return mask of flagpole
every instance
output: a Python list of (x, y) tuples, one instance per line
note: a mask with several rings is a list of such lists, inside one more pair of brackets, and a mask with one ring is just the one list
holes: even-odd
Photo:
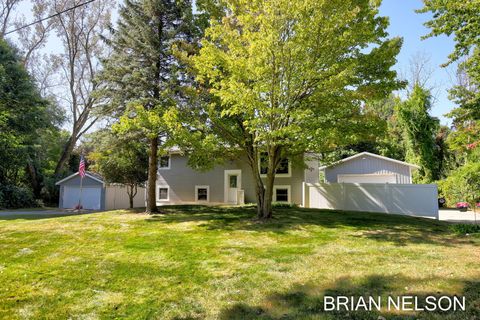
[(81, 176), (80, 185), (80, 193), (79, 197), (78, 208), (79, 210), (82, 209), (81, 202), (82, 195), (83, 185), (83, 176)]
[(79, 201), (77, 206), (79, 211), (80, 210), (84, 208), (83, 207), (81, 203), (82, 199), (83, 185), (83, 179), (85, 175), (85, 161), (83, 155), (83, 153), (80, 158), (79, 170), (78, 173), (81, 179), (80, 180), (80, 186)]

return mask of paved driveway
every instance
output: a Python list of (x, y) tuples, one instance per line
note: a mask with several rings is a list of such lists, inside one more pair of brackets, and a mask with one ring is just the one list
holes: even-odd
[[(465, 223), (475, 223), (475, 216), (473, 212), (473, 211), (462, 212), (458, 210), (454, 209), (440, 209), (439, 212), (439, 220), (448, 221), (448, 222)], [(476, 217), (478, 223), (480, 223), (480, 212), (477, 212)]]
[(58, 217), (72, 215), (90, 213), (95, 211), (89, 210), (82, 210), (81, 212), (77, 212), (71, 209), (65, 209), (51, 208), (49, 209), (31, 209), (9, 210), (0, 210), (0, 220), (21, 219), (38, 219), (45, 218)]

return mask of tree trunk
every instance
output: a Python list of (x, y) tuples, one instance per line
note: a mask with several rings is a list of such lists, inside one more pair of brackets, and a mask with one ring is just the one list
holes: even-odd
[(156, 137), (150, 140), (149, 164), (148, 165), (148, 182), (146, 214), (151, 214), (158, 213), (158, 209), (156, 203), (156, 186), (157, 172), (157, 168), (158, 138)]
[(129, 184), (128, 186), (127, 184), (127, 193), (129, 197), (129, 208), (132, 209), (133, 209), (133, 200), (135, 195), (134, 194), (134, 186), (133, 184)]
[(61, 156), (57, 163), (55, 170), (55, 176), (61, 175), (60, 174), (66, 163), (69, 159), (72, 152), (76, 143), (76, 139), (74, 138), (76, 134), (77, 133), (72, 133), (63, 149)]
[(259, 161), (258, 157), (251, 154), (247, 153), (249, 159), (249, 163), (253, 174), (253, 178), (255, 182), (255, 186), (257, 206), (257, 218), (263, 220), (270, 219), (272, 215), (273, 185), (274, 185), (275, 175), (276, 168), (278, 164), (278, 150), (275, 149), (269, 159), (267, 175), (265, 183), (261, 179), (258, 160)]
[(134, 198), (131, 194), (129, 197), (129, 208), (132, 209), (133, 209), (133, 202)]
[(260, 175), (258, 157), (258, 153), (256, 149), (253, 145), (253, 137), (247, 141), (251, 142), (246, 144), (246, 153), (249, 164), (252, 171), (253, 179), (255, 183), (255, 191), (257, 207), (257, 219), (261, 219), (263, 215), (262, 212), (263, 212), (265, 191), (263, 182)]
[(260, 177), (258, 170), (258, 166), (259, 165), (255, 166), (257, 172), (254, 171), (253, 176), (254, 174), (255, 188), (256, 193), (257, 211), (257, 218), (261, 219), (263, 215), (263, 210), (265, 199), (265, 191), (264, 187), (263, 182)]
[(268, 159), (268, 166), (267, 175), (265, 183), (265, 198), (263, 206), (262, 215), (262, 219), (271, 219), (272, 215), (273, 187), (275, 178), (275, 174), (277, 165), (277, 151), (276, 150), (269, 152)]
[(37, 174), (37, 169), (31, 161), (30, 160), (27, 164), (26, 168), (26, 172), (29, 178), (29, 181), (36, 199), (40, 198), (41, 191), (42, 187), (42, 181), (41, 177)]

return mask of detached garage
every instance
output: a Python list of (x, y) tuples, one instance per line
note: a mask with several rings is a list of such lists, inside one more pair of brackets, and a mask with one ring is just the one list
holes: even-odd
[[(130, 204), (127, 189), (124, 185), (118, 184), (106, 184), (101, 176), (92, 172), (87, 171), (83, 180), (81, 196), (81, 204), (84, 209), (95, 210), (101, 210), (124, 209), (129, 208)], [(60, 186), (59, 204), (59, 208), (66, 209), (73, 209), (78, 205), (80, 197), (80, 177), (78, 172), (57, 182), (56, 185)], [(133, 207), (145, 207), (145, 188), (138, 186), (137, 192), (133, 199)]]
[(305, 207), (327, 209), (368, 212), (378, 212), (400, 214), (438, 219), (438, 192), (436, 184), (412, 184), (412, 171), (419, 169), (416, 165), (366, 152), (363, 152), (318, 169), (324, 174), (324, 180), (319, 183), (304, 183), (304, 198), (303, 202)]
[[(81, 202), (83, 208), (93, 210), (105, 210), (105, 183), (101, 177), (91, 172), (86, 172), (82, 185)], [(60, 185), (59, 208), (69, 209), (74, 208), (78, 205), (80, 197), (80, 177), (78, 172), (57, 182), (56, 185)]]
[(330, 183), (367, 183), (412, 184), (412, 171), (420, 168), (416, 165), (367, 152), (363, 152), (341, 160), (332, 164), (318, 168), (324, 172), (325, 182)]

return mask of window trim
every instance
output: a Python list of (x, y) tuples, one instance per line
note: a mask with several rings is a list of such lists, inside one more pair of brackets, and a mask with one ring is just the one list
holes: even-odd
[[(273, 188), (273, 196), (274, 202), (287, 203), (291, 203), (291, 185), (274, 185)], [(279, 201), (278, 202), (276, 193), (277, 189), (287, 189), (287, 201)]]
[[(210, 192), (209, 185), (195, 185), (195, 202), (210, 202)], [(207, 189), (207, 200), (199, 200), (198, 197), (198, 189)]]
[[(276, 172), (275, 177), (284, 178), (288, 178), (292, 177), (292, 170), (291, 159), (287, 158), (288, 164), (288, 173), (277, 173)], [(262, 174), (261, 171), (261, 158), (259, 158), (259, 162), (258, 165), (259, 169), (260, 177), (264, 178), (267, 177), (267, 174)]]
[[(165, 155), (167, 156), (163, 156), (159, 157), (158, 164), (158, 169), (161, 170), (166, 170), (170, 169), (171, 165), (171, 156), (169, 155)], [(168, 166), (166, 167), (161, 167), (161, 158), (163, 157), (168, 157)]]
[[(167, 186), (161, 185), (163, 186), (157, 186), (157, 201), (166, 202), (171, 200), (169, 198), (170, 194), (170, 188), (171, 187)], [(167, 189), (167, 199), (162, 199), (158, 198), (160, 197), (160, 189)]]

